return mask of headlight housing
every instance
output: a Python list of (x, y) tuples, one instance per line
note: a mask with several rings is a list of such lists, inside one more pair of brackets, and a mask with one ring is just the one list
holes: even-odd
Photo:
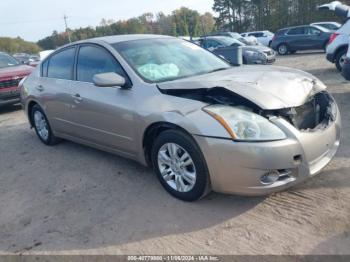
[(265, 53), (257, 51), (246, 51), (245, 53), (249, 56), (257, 58), (261, 58), (262, 59), (267, 57)]
[(216, 119), (228, 132), (233, 139), (237, 141), (273, 141), (286, 139), (286, 135), (282, 130), (272, 123), (267, 119), (259, 115), (252, 112), (237, 108), (223, 105), (211, 105), (202, 109)]

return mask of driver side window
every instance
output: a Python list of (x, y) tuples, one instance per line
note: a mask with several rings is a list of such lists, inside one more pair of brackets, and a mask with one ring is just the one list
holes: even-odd
[(101, 47), (94, 46), (90, 45), (84, 45), (80, 47), (77, 62), (77, 73), (76, 77), (77, 81), (88, 82), (93, 83), (93, 76), (96, 74), (112, 72), (119, 74), (127, 79), (126, 75), (120, 65), (112, 55), (106, 50)]

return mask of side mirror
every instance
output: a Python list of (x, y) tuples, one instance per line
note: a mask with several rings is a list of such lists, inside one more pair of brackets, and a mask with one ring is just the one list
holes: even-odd
[(113, 72), (108, 72), (110, 73), (105, 73), (97, 74), (93, 76), (93, 82), (96, 86), (103, 87), (122, 87), (124, 86), (126, 82), (125, 78), (118, 74)]

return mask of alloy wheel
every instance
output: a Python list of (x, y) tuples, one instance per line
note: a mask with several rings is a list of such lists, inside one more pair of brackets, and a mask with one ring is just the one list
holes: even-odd
[(173, 189), (179, 192), (188, 192), (192, 190), (195, 186), (197, 177), (196, 170), (194, 163), (189, 153), (185, 149), (178, 145), (174, 143), (166, 143), (159, 149), (158, 154), (158, 167), (162, 177), (167, 184)]
[(45, 116), (39, 111), (35, 111), (34, 114), (34, 123), (37, 131), (40, 137), (44, 140), (48, 140), (49, 136), (49, 131), (47, 122)]
[(280, 45), (278, 48), (279, 54), (283, 54), (281, 55), (287, 54), (288, 50), (287, 46), (285, 45)]

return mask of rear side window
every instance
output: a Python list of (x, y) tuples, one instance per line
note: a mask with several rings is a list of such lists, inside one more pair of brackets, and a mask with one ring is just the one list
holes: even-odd
[(71, 48), (64, 49), (64, 50), (60, 52), (53, 55), (49, 60), (48, 71), (47, 76), (51, 78), (63, 79), (72, 80), (75, 55), (75, 47), (71, 47)]
[(287, 31), (287, 29), (282, 29), (278, 31), (274, 34), (277, 36), (280, 36), (286, 33)]
[(322, 32), (318, 29), (313, 27), (308, 27), (306, 31), (307, 31), (307, 34), (312, 35), (317, 35), (321, 33)]
[(42, 75), (43, 77), (47, 77), (48, 70), (48, 66), (49, 60), (45, 60), (47, 61), (43, 62), (42, 67)]
[(301, 35), (305, 34), (305, 28), (303, 27), (299, 27), (291, 29), (290, 29), (287, 34), (290, 35)]
[(113, 72), (117, 73), (127, 78), (121, 66), (111, 54), (106, 50), (101, 47), (93, 46), (81, 46), (79, 51), (77, 65), (77, 81), (88, 82), (93, 82), (93, 75), (103, 73)]

